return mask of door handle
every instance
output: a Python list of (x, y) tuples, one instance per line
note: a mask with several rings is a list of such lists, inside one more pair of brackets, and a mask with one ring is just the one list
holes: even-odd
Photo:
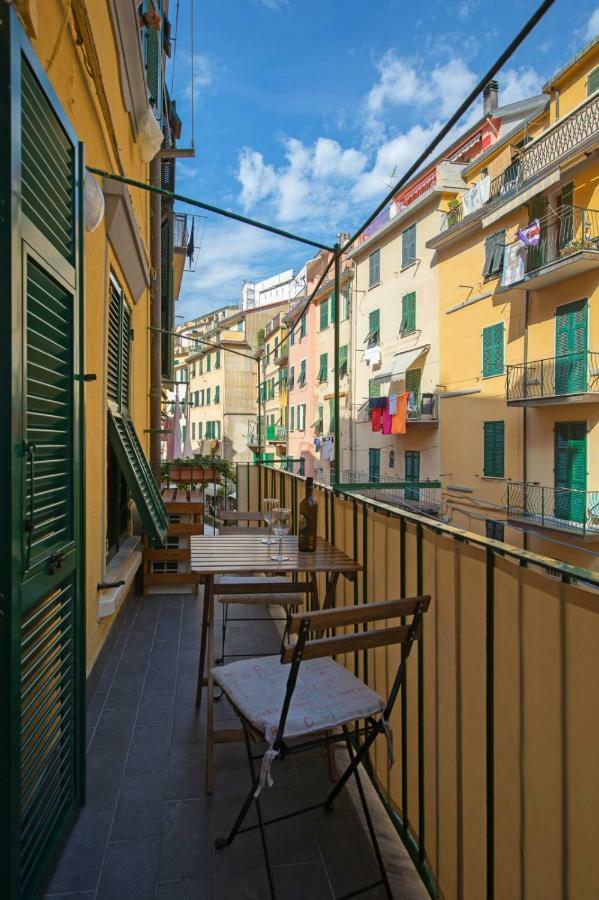
[(65, 555), (62, 551), (51, 556), (48, 561), (48, 574), (55, 574), (56, 571), (60, 569), (65, 558)]

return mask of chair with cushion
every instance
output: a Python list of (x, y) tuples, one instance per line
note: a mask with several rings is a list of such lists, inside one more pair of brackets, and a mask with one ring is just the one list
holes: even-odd
[[(225, 575), (216, 577), (214, 588), (215, 598), (223, 607), (221, 657), (217, 662), (222, 663), (228, 658), (234, 657), (238, 654), (225, 653), (227, 625), (231, 622), (285, 621), (281, 645), (283, 647), (287, 634), (291, 613), (298, 610), (304, 603), (304, 594), (313, 594), (313, 584), (309, 582), (293, 582), (284, 576), (246, 576)], [(232, 616), (230, 610), (231, 605), (260, 606), (266, 607), (278, 606), (284, 609), (284, 616)]]
[[(271, 894), (275, 898), (265, 831), (267, 825), (321, 807), (330, 812), (336, 798), (350, 777), (354, 777), (381, 876), (380, 880), (351, 892), (353, 896), (382, 885), (389, 898), (392, 894), (361, 782), (358, 767), (379, 735), (390, 737), (388, 722), (404, 679), (406, 662), (413, 644), (420, 638), (423, 615), (429, 607), (430, 596), (423, 596), (342, 608), (292, 614), (288, 633), (297, 636), (296, 645), (283, 647), (280, 660), (273, 656), (239, 661), (215, 668), (212, 674), (240, 717), (244, 731), (251, 773), (251, 787), (228, 836), (215, 841), (218, 850), (230, 845), (239, 833), (260, 829)], [(264, 786), (273, 784), (271, 768), (290, 755), (338, 742), (341, 736), (332, 730), (341, 728), (349, 756), (348, 766), (323, 802), (269, 821), (263, 819), (259, 797)], [(382, 698), (347, 669), (333, 660), (334, 655), (390, 646), (396, 644), (403, 645), (403, 653), (387, 700)], [(268, 742), (269, 747), (263, 755), (260, 770), (256, 771), (250, 743), (252, 739)], [(241, 827), (253, 801), (257, 807), (258, 824)], [(364, 624), (386, 620), (384, 627), (358, 631)], [(410, 624), (389, 625), (389, 620), (412, 616)], [(322, 637), (327, 632), (341, 629), (343, 633)], [(363, 727), (355, 727), (359, 720), (363, 721)]]

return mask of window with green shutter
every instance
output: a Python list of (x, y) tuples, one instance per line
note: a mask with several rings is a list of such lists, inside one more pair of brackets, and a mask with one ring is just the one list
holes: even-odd
[(334, 324), (336, 312), (336, 296), (334, 290), (330, 296), (330, 320), (331, 324)]
[(368, 394), (369, 398), (376, 398), (380, 397), (381, 386), (379, 381), (376, 379), (369, 379), (369, 392)]
[(406, 334), (416, 330), (416, 292), (411, 292), (402, 296), (402, 315), (400, 329), (400, 334)]
[(504, 478), (504, 449), (505, 427), (504, 421), (485, 421), (483, 428), (484, 443), (483, 454), (483, 474), (488, 477)]
[(350, 315), (351, 305), (351, 282), (345, 285), (343, 292), (343, 319), (345, 320), (349, 319)]
[(339, 348), (339, 376), (344, 377), (348, 372), (348, 346), (344, 345)]
[(486, 278), (495, 276), (501, 273), (503, 269), (503, 264), (505, 244), (505, 230), (502, 230), (490, 236), (485, 239), (485, 255), (483, 271), (483, 276)]
[(212, 354), (208, 353), (206, 357), (206, 372), (210, 372), (211, 370), (211, 362)]
[(413, 263), (416, 259), (416, 224), (414, 223), (402, 232), (402, 267), (405, 267)]
[(380, 250), (377, 249), (369, 255), (369, 288), (370, 288), (380, 283)]
[(336, 398), (329, 398), (329, 432), (333, 432), (335, 427), (335, 416), (336, 402)]
[(328, 353), (324, 353), (320, 355), (320, 363), (318, 375), (318, 381), (323, 382), (328, 380)]
[(221, 353), (220, 349), (215, 351), (215, 369), (219, 369), (221, 365)]
[(196, 440), (196, 423), (192, 421), (191, 428), (191, 434), (192, 440)]
[(313, 424), (313, 427), (316, 434), (321, 434), (324, 429), (324, 408), (322, 404), (319, 404), (317, 410), (317, 418)]
[(504, 323), (498, 323), (484, 328), (482, 334), (482, 371), (483, 377), (489, 377), (503, 374), (504, 370)]
[(206, 403), (207, 405), (211, 405), (211, 389), (210, 387), (206, 389)]
[(411, 392), (415, 395), (419, 395), (420, 391), (422, 374), (422, 368), (417, 368), (415, 369), (407, 369), (405, 375), (405, 383), (406, 391)]
[(368, 452), (369, 454), (369, 482), (378, 482), (380, 478), (380, 449), (376, 448), (370, 448)]
[(554, 427), (555, 436), (554, 459), (555, 516), (560, 519), (578, 523), (586, 522), (587, 496), (587, 422), (556, 422)]
[(115, 276), (111, 272), (109, 287), (109, 309), (107, 367), (107, 398), (112, 401), (120, 408), (127, 409), (129, 401), (131, 314), (124, 292)]
[(217, 404), (220, 402), (220, 387), (221, 386), (217, 385), (214, 390), (214, 403)]
[(306, 359), (302, 359), (300, 365), (300, 371), (298, 381), (298, 386), (303, 387), (306, 382)]
[[(146, 70), (146, 78), (149, 98), (160, 116), (162, 112), (163, 100), (162, 55), (162, 29), (157, 30), (152, 27), (143, 27), (143, 43), (144, 59)], [(162, 16), (162, 0), (157, 0), (156, 9)]]
[(203, 436), (203, 422), (199, 422), (198, 425), (198, 440), (202, 440)]
[(376, 346), (380, 341), (380, 309), (376, 309), (369, 312), (369, 321), (368, 332), (365, 341), (368, 347)]
[(599, 89), (599, 67), (597, 67), (589, 74), (587, 82), (587, 93), (589, 96)]
[(319, 309), (319, 324), (320, 332), (324, 330), (328, 327), (329, 323), (329, 303), (328, 298), (321, 302)]
[(289, 346), (292, 347), (295, 345), (295, 338), (296, 326), (292, 327), (289, 333)]
[(174, 229), (172, 211), (161, 223), (161, 299), (161, 367), (163, 379), (171, 379), (174, 362), (174, 337), (172, 333), (175, 325), (173, 260), (174, 256), (173, 243)]
[(290, 407), (289, 422), (289, 430), (294, 432), (295, 428), (295, 408), (293, 405)]
[(307, 333), (307, 321), (305, 313), (301, 316), (300, 323), (300, 340), (306, 337)]

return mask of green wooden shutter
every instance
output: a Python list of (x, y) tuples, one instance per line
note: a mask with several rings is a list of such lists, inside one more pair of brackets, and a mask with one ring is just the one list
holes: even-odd
[(347, 374), (348, 368), (348, 345), (342, 345), (339, 350), (339, 371), (340, 377)]
[(214, 403), (217, 404), (220, 402), (220, 387), (221, 386), (217, 385), (214, 390)]
[(414, 223), (402, 232), (402, 267), (409, 265), (416, 259), (416, 226)]
[[(163, 92), (162, 87), (162, 30), (156, 31), (155, 29), (146, 27), (144, 36), (145, 40), (144, 44), (145, 50), (146, 74), (149, 98), (156, 108), (159, 117), (162, 111), (162, 96)], [(160, 13), (162, 5), (161, 0), (158, 0), (157, 6)]]
[(335, 321), (336, 309), (336, 296), (333, 290), (330, 297), (330, 321), (332, 325)]
[(121, 343), (121, 349), (120, 402), (123, 409), (127, 410), (129, 406), (130, 361), (131, 339), (131, 313), (126, 302), (123, 297), (122, 314)]
[(121, 309), (122, 301), (120, 292), (115, 281), (111, 277), (109, 291), (108, 343), (107, 358), (107, 397), (117, 403), (121, 400), (119, 387), (121, 340), (120, 332), (121, 324)]
[(73, 183), (75, 162), (73, 148), (42, 92), (28, 64), (24, 60), (22, 68), (22, 141), (21, 145), (22, 161), (21, 191), (23, 212), (57, 251), (72, 264), (74, 257), (74, 198)]
[(502, 271), (505, 247), (505, 230), (502, 230), (489, 236), (485, 240), (485, 258), (483, 272), (483, 277), (490, 277), (498, 274)]
[(351, 283), (348, 283), (345, 287), (343, 293), (343, 320), (349, 319), (350, 315), (351, 303)]
[(380, 282), (380, 250), (375, 250), (369, 257), (369, 287), (373, 287)]
[(109, 439), (136, 505), (149, 540), (153, 547), (163, 547), (168, 527), (168, 516), (155, 481), (131, 420), (119, 413), (109, 410)]
[[(587, 456), (587, 426), (585, 422), (567, 422), (555, 424), (554, 478), (555, 490), (555, 517), (577, 523), (583, 523), (586, 519)], [(573, 490), (580, 493), (571, 493)]]
[(221, 365), (221, 353), (220, 349), (215, 351), (215, 369), (219, 369)]
[(587, 86), (587, 92), (589, 96), (593, 93), (599, 89), (599, 66), (592, 71), (588, 77)]
[(411, 392), (415, 395), (420, 395), (420, 390), (422, 374), (422, 369), (418, 368), (416, 369), (407, 369), (405, 375), (405, 383), (406, 391)]
[(322, 382), (328, 380), (328, 353), (324, 353), (320, 355), (320, 364), (318, 376), (318, 381)]
[(504, 447), (505, 425), (504, 421), (488, 421), (484, 423), (483, 430), (484, 445), (483, 454), (483, 474), (488, 477), (504, 478)]
[(369, 382), (369, 395), (368, 393), (369, 398), (376, 398), (380, 397), (381, 386), (379, 381), (375, 379), (370, 379)]
[(290, 431), (294, 431), (295, 427), (295, 407), (292, 405), (290, 408), (290, 422), (289, 429)]
[(561, 394), (584, 392), (587, 388), (587, 351), (588, 329), (588, 300), (583, 299), (557, 308), (555, 320), (556, 344), (555, 383), (555, 394)]
[(335, 418), (336, 398), (331, 398), (329, 401), (329, 431), (332, 432), (334, 431), (335, 423)]
[(376, 345), (380, 340), (380, 309), (376, 309), (369, 312), (369, 328), (367, 338), (369, 345)]
[(321, 302), (319, 311), (320, 315), (320, 322), (319, 326), (321, 331), (325, 330), (329, 326), (328, 309), (328, 298)]
[[(405, 456), (405, 481), (420, 481), (420, 451), (406, 451)], [(404, 493), (405, 499), (412, 500), (419, 500), (419, 488), (406, 488)]]
[(416, 328), (416, 292), (410, 292), (402, 297), (402, 317), (400, 329), (401, 333), (408, 333), (414, 331)]
[(503, 374), (504, 370), (504, 323), (498, 323), (492, 326), (484, 327), (482, 337), (483, 377), (493, 376)]
[(369, 482), (378, 482), (380, 477), (380, 449), (374, 448), (369, 448)]

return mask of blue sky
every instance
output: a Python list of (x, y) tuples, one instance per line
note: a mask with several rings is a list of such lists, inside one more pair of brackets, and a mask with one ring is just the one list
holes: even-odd
[[(367, 4), (351, 0), (220, 0), (212, 4), (194, 0), (180, 0), (173, 91), (184, 125), (180, 146), (188, 146), (191, 139), (191, 3), (195, 1), (195, 159), (177, 162), (177, 187), (180, 192), (320, 240), (334, 242), (336, 233), (356, 227), (399, 177), (530, 15), (533, 6), (506, 0), (500, 4), (471, 0), (371, 0)], [(304, 263), (311, 249), (211, 215), (199, 224), (204, 233), (194, 272), (186, 273), (176, 314), (189, 318), (239, 298), (243, 279), (253, 280)], [(598, 0), (558, 0), (499, 76), (501, 104), (539, 93), (544, 82), (599, 31)], [(170, 0), (170, 18), (174, 25), (178, 0)]]

